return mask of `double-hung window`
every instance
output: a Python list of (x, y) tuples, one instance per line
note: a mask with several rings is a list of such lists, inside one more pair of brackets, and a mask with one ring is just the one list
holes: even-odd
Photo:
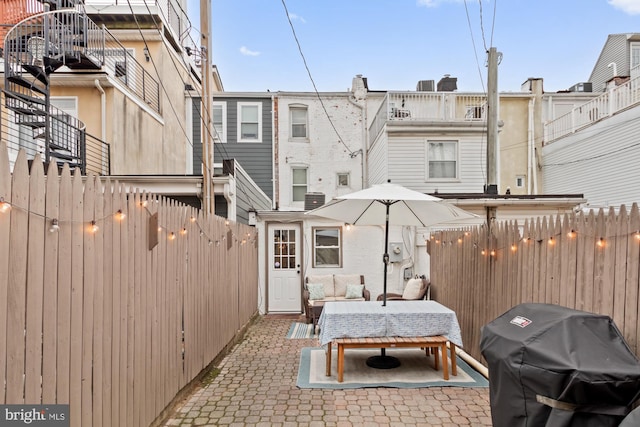
[(427, 141), (427, 161), (425, 162), (427, 166), (427, 171), (426, 175), (428, 179), (458, 179), (458, 167), (457, 163), (458, 153), (458, 145), (457, 141)]
[(304, 202), (307, 191), (307, 168), (292, 168), (292, 202)]
[(324, 228), (314, 228), (313, 233), (314, 267), (341, 267), (341, 231), (340, 227), (326, 227)]
[(261, 142), (262, 136), (262, 103), (240, 102), (238, 104), (238, 142)]
[(308, 116), (308, 111), (307, 106), (298, 104), (290, 105), (290, 121), (291, 125), (290, 134), (292, 140), (304, 141), (308, 140), (307, 126)]
[(214, 132), (213, 138), (216, 143), (222, 142), (223, 143), (227, 141), (226, 128), (226, 102), (214, 101), (212, 107), (213, 111), (212, 113)]

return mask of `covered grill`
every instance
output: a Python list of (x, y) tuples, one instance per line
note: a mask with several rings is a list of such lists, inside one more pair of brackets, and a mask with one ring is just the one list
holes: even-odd
[(622, 335), (610, 317), (571, 309), (555, 305), (529, 303), (516, 306), (483, 327), (480, 345), (482, 354), (488, 364), (492, 418), (494, 427), (540, 426), (565, 426), (596, 427), (617, 426), (634, 407), (634, 403), (640, 396), (640, 363), (625, 341)]

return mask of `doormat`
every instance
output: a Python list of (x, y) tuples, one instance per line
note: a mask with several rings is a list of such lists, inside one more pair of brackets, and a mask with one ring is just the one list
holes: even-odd
[(331, 376), (326, 376), (325, 351), (322, 347), (305, 347), (301, 352), (297, 382), (298, 388), (339, 389), (378, 387), (406, 388), (441, 387), (488, 387), (488, 380), (482, 375), (457, 356), (457, 376), (453, 376), (449, 365), (449, 381), (444, 381), (442, 367), (436, 372), (433, 367), (433, 356), (427, 357), (424, 350), (416, 349), (387, 349), (387, 355), (393, 356), (399, 359), (401, 364), (398, 368), (390, 369), (375, 369), (366, 365), (367, 357), (380, 354), (380, 349), (350, 349), (345, 352), (344, 360), (345, 365), (342, 383), (337, 382), (337, 351), (332, 351), (332, 366)]
[(309, 324), (297, 322), (293, 322), (287, 334), (287, 339), (295, 339), (316, 338), (314, 330), (314, 324)]

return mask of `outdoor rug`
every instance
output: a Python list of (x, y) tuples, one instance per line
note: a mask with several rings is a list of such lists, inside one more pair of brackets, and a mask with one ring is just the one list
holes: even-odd
[(459, 387), (488, 387), (488, 380), (482, 375), (469, 366), (465, 361), (457, 356), (457, 376), (453, 376), (449, 367), (450, 381), (444, 381), (442, 375), (442, 368), (438, 371), (433, 370), (433, 356), (427, 358), (424, 350), (416, 349), (387, 349), (387, 354), (398, 358), (401, 362), (400, 367), (392, 369), (379, 369), (371, 368), (366, 365), (366, 359), (371, 356), (380, 354), (380, 349), (350, 349), (345, 352), (345, 365), (343, 383), (337, 383), (337, 351), (332, 351), (332, 376), (326, 377), (325, 351), (322, 347), (307, 348), (302, 349), (301, 353), (297, 383), (298, 388), (341, 389), (376, 387), (409, 388), (438, 387), (450, 386)]
[(314, 328), (313, 324), (309, 324), (297, 322), (293, 322), (287, 334), (287, 338), (290, 339), (316, 338), (316, 335), (314, 333)]

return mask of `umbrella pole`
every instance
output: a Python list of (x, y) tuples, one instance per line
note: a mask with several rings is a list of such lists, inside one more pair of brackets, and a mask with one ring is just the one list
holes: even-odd
[[(378, 369), (392, 369), (400, 366), (400, 362), (397, 358), (390, 356), (386, 356), (386, 348), (381, 348), (381, 355), (369, 357), (366, 362), (367, 366)], [(383, 259), (384, 266), (383, 289), (383, 302), (382, 306), (386, 306), (387, 292), (387, 271), (389, 259), (388, 249), (389, 227), (389, 215), (390, 203), (387, 201), (386, 206), (385, 235), (384, 252)]]

